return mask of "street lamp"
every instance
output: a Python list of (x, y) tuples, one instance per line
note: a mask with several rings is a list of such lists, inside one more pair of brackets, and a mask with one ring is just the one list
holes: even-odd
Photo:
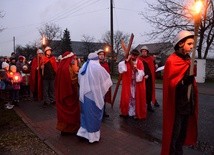
[[(202, 12), (203, 4), (201, 0), (196, 0), (194, 6), (193, 4), (192, 13), (194, 21), (194, 43), (192, 53), (190, 68), (190, 75), (191, 75), (195, 74), (193, 73), (194, 71), (194, 67), (195, 57), (197, 45), (198, 33), (199, 28), (201, 21), (201, 16)], [(188, 99), (190, 99), (191, 88), (191, 84), (188, 88)]]
[(105, 52), (108, 53), (110, 52), (110, 47), (107, 45), (104, 49)]

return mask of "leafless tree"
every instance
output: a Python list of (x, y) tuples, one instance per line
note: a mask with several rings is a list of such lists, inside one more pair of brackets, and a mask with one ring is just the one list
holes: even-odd
[(53, 23), (46, 23), (44, 26), (39, 29), (39, 34), (40, 32), (41, 38), (44, 34), (45, 36), (46, 37), (48, 41), (48, 45), (53, 41), (51, 40), (56, 39), (61, 38), (62, 34), (62, 31), (60, 27)]
[[(117, 74), (117, 65), (115, 65), (115, 63), (120, 61), (121, 59), (119, 55), (124, 56), (124, 52), (122, 52), (121, 42), (122, 38), (125, 44), (129, 43), (128, 42), (129, 37), (130, 35), (123, 33), (124, 32), (117, 30), (119, 31), (115, 31), (114, 34), (113, 38), (114, 44), (114, 49), (112, 50), (110, 62), (110, 67), (111, 73), (113, 76), (116, 72)], [(112, 32), (108, 31), (102, 36), (102, 42), (104, 42), (106, 44), (111, 45), (111, 33)]]
[(95, 51), (96, 50), (94, 44), (95, 38), (84, 34), (82, 37), (81, 41), (83, 42), (83, 47), (85, 52), (86, 50), (88, 56), (89, 52), (90, 53)]
[[(3, 18), (4, 16), (2, 12), (0, 10), (0, 18)], [(0, 27), (0, 32), (2, 32), (5, 28), (4, 29), (1, 25)]]
[[(121, 46), (121, 40), (123, 39), (126, 44), (128, 43), (128, 38), (129, 40), (130, 35), (126, 34), (121, 31), (118, 31), (114, 32), (113, 41), (114, 39), (114, 49), (113, 49), (117, 57), (118, 54), (121, 54), (122, 47)], [(111, 35), (110, 31), (108, 31), (103, 35), (102, 40), (103, 42), (110, 45), (111, 41)]]
[[(185, 29), (188, 30), (193, 31), (194, 27), (193, 16), (189, 13), (190, 11), (188, 6), (192, 5), (191, 4), (187, 4), (186, 1), (182, 0), (156, 0), (158, 1), (154, 4), (148, 3), (147, 2), (149, 10), (148, 11), (153, 15), (147, 15), (150, 13), (146, 12), (142, 12), (143, 17), (150, 23), (151, 23), (154, 28), (154, 30), (148, 33), (145, 34), (151, 37), (149, 38), (152, 39), (160, 39), (163, 41), (167, 41), (172, 40), (178, 31)], [(200, 58), (206, 59), (208, 54), (208, 52), (214, 45), (214, 9), (213, 0), (204, 0), (204, 7), (201, 21), (199, 31), (199, 36), (197, 49), (198, 53), (198, 58), (202, 59)]]

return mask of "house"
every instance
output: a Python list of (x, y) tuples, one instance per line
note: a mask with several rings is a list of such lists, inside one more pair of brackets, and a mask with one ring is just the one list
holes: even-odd
[[(72, 52), (73, 52), (79, 57), (80, 57), (84, 58), (88, 56), (88, 54), (102, 48), (105, 46), (105, 43), (91, 42), (74, 41), (71, 41), (71, 45), (73, 50)], [(63, 54), (62, 47), (61, 40), (53, 40), (50, 44), (50, 46), (53, 50), (53, 55), (57, 57), (58, 57), (58, 56)]]
[(140, 44), (135, 48), (140, 51), (140, 50), (143, 46), (147, 46), (150, 52), (150, 54), (155, 55), (159, 55), (159, 54), (169, 50), (172, 48), (172, 44), (169, 42), (165, 42), (161, 43), (154, 43), (144, 44)]
[(143, 46), (147, 46), (149, 50), (149, 54), (150, 54), (156, 57), (156, 63), (160, 65), (158, 66), (162, 66), (165, 62), (166, 58), (174, 51), (172, 43), (168, 42), (164, 42), (162, 43), (154, 43), (144, 44), (140, 44), (135, 48), (138, 49), (140, 52), (140, 50)]

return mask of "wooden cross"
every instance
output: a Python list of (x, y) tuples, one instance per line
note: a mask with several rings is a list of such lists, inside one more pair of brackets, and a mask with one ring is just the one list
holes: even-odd
[[(128, 57), (129, 53), (130, 50), (133, 42), (134, 37), (133, 33), (132, 33), (129, 40), (128, 46), (126, 46), (123, 39), (121, 41), (121, 46), (123, 50), (125, 53), (124, 59), (126, 59)], [(122, 79), (122, 75), (120, 74), (118, 78), (118, 79), (115, 90), (113, 96), (112, 101), (112, 105), (111, 103), (112, 106), (112, 108), (117, 94), (120, 83)]]

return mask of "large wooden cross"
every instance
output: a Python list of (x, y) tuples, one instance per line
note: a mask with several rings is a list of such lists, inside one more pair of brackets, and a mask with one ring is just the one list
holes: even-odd
[[(123, 55), (125, 55), (124, 58), (125, 60), (128, 56), (133, 42), (134, 37), (133, 33), (132, 33), (129, 40), (128, 46), (126, 46), (123, 39), (121, 41), (121, 46), (125, 54)], [(120, 74), (118, 78), (118, 79), (115, 89), (112, 100), (112, 108), (114, 104), (114, 103), (118, 90), (120, 84), (122, 79), (122, 75)]]

